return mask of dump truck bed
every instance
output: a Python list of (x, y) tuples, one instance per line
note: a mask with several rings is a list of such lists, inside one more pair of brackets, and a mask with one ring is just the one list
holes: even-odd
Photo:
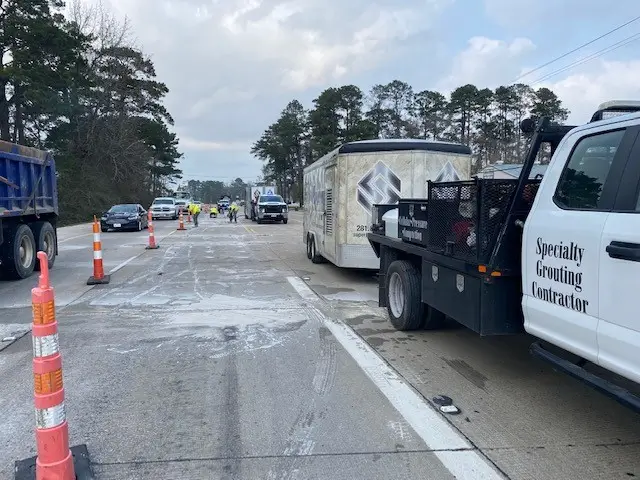
[(0, 141), (0, 217), (17, 217), (29, 215), (37, 215), (45, 213), (58, 213), (58, 199), (55, 163), (52, 155), (48, 152), (3, 141)]

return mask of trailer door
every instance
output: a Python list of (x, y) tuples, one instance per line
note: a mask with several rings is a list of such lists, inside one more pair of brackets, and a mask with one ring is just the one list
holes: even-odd
[(325, 200), (324, 223), (324, 231), (323, 254), (328, 256), (330, 258), (334, 259), (336, 250), (335, 223), (334, 201), (335, 195), (336, 165), (328, 167), (325, 171)]

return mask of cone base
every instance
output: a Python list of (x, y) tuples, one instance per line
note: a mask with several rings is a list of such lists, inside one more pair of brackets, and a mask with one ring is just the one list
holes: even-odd
[[(82, 444), (70, 448), (76, 480), (95, 480), (91, 466), (91, 462), (86, 444)], [(15, 480), (36, 480), (37, 458), (36, 456), (27, 459), (21, 460), (15, 462)], [(54, 476), (50, 478), (58, 478)]]
[(158, 249), (159, 247), (159, 245), (154, 245), (156, 246), (147, 246), (144, 248), (148, 250), (153, 249)]
[(87, 285), (91, 285), (108, 284), (110, 283), (110, 275), (106, 275), (101, 279), (97, 279), (93, 276), (88, 279), (87, 281)]
[(183, 227), (184, 228), (177, 228), (177, 230), (187, 230), (187, 229)]

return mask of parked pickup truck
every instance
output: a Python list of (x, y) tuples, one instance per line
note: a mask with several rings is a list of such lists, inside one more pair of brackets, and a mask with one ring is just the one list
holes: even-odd
[(267, 221), (274, 221), (276, 222), (281, 221), (286, 225), (288, 222), (288, 206), (280, 195), (275, 195), (261, 194), (256, 201), (256, 220), (259, 225)]
[[(548, 119), (523, 121), (521, 129), (533, 137), (519, 179), (480, 179), (465, 181), (428, 184), (428, 199), (409, 199), (398, 202), (397, 235), (385, 235), (377, 217), (368, 238), (380, 260), (379, 305), (386, 307), (392, 324), (401, 330), (438, 328), (447, 316), (481, 335), (504, 335), (525, 331), (538, 338), (530, 352), (636, 410), (640, 410), (640, 399), (632, 392), (640, 381), (640, 320), (637, 288), (640, 270), (640, 102), (610, 103), (601, 105), (589, 124), (577, 127), (552, 124)], [(542, 179), (529, 177), (539, 152), (553, 155)], [(588, 361), (623, 377), (615, 381), (602, 379), (584, 367)], [(579, 358), (570, 362), (568, 352)]]
[(8, 279), (20, 279), (29, 277), (38, 266), (36, 255), (37, 251), (43, 251), (47, 254), (49, 267), (53, 266), (58, 250), (57, 236), (58, 204), (58, 197), (55, 162), (51, 154), (47, 152), (6, 142), (0, 140), (0, 268)]
[(152, 220), (161, 219), (170, 219), (174, 220), (178, 218), (178, 209), (176, 205), (176, 199), (172, 197), (159, 197), (155, 198), (150, 208), (152, 215)]

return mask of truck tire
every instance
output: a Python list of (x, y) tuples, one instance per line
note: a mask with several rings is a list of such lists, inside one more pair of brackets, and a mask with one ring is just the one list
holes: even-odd
[(425, 306), (421, 300), (421, 274), (415, 266), (408, 261), (398, 260), (391, 263), (386, 275), (387, 310), (392, 325), (398, 330), (403, 331), (416, 330), (423, 327), (425, 318)]
[(283, 224), (287, 224), (288, 223), (288, 219), (283, 219)]
[(27, 278), (33, 273), (36, 261), (36, 242), (32, 230), (26, 224), (20, 224), (14, 229), (8, 231), (7, 239), (10, 239), (3, 245), (2, 254), (3, 262), (7, 275), (11, 279), (22, 279)]
[[(33, 232), (38, 251), (42, 251), (47, 254), (48, 262), (48, 266), (51, 270), (54, 264), (56, 256), (56, 233), (53, 227), (50, 223), (45, 221), (46, 222), (38, 222), (33, 225)], [(40, 270), (40, 266), (39, 261), (35, 261), (35, 270)]]

